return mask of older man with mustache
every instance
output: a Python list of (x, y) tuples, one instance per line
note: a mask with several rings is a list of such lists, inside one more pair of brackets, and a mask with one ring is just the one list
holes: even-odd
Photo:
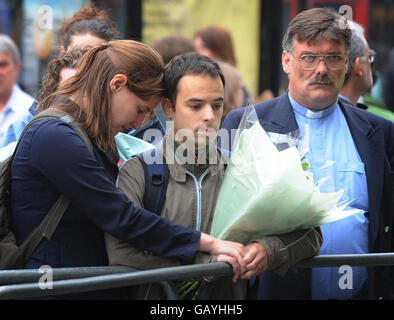
[[(360, 254), (393, 251), (394, 243), (392, 229), (393, 219), (394, 169), (394, 128), (393, 123), (338, 100), (338, 94), (343, 85), (348, 65), (348, 50), (350, 42), (351, 31), (344, 17), (326, 9), (315, 8), (300, 13), (290, 23), (283, 40), (282, 66), (289, 79), (288, 92), (279, 97), (255, 106), (261, 124), (266, 131), (280, 133), (298, 132), (309, 141), (309, 151), (306, 156), (316, 181), (325, 177), (331, 178), (320, 186), (321, 191), (326, 192), (344, 190), (341, 203), (350, 203), (347, 207), (361, 209), (360, 213), (321, 227), (324, 240), (319, 254)], [(393, 268), (377, 268), (355, 267), (353, 268), (314, 268), (289, 272), (285, 278), (280, 278), (268, 272), (259, 276), (250, 290), (250, 297), (258, 299), (326, 299), (389, 298), (393, 297)], [(237, 128), (243, 113), (242, 109), (229, 113), (222, 126), (227, 129)]]

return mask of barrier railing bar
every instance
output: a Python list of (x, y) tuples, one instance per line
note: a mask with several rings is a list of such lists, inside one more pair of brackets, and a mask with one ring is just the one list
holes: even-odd
[[(140, 271), (133, 268), (125, 266), (109, 266), (107, 267), (86, 267), (64, 268), (55, 268), (52, 275), (54, 281), (60, 280), (75, 279), (93, 276), (131, 272)], [(0, 271), (0, 285), (24, 283), (37, 282), (43, 274), (37, 269), (28, 269), (24, 270), (12, 270)], [(173, 289), (167, 281), (162, 281), (160, 284), (165, 293), (168, 300), (177, 300), (178, 298)]]
[(335, 267), (344, 265), (355, 266), (366, 266), (370, 267), (375, 266), (394, 266), (394, 253), (372, 253), (368, 254), (349, 254), (327, 255), (316, 256), (299, 262), (295, 267), (309, 268), (312, 267)]
[[(81, 278), (95, 276), (140, 271), (126, 266), (105, 266), (101, 267), (83, 267), (61, 268), (53, 268), (53, 281), (61, 280)], [(33, 282), (37, 282), (43, 274), (39, 269), (24, 269), (22, 270), (8, 270), (0, 271), (0, 285), (13, 284)]]
[[(67, 268), (53, 269), (53, 279), (63, 279), (53, 281), (53, 289), (47, 290), (40, 290), (38, 283), (27, 283), (0, 286), (0, 299), (36, 298), (36, 297), (93, 291), (114, 288), (150, 283), (161, 283), (166, 291), (171, 292), (170, 288), (165, 288), (165, 281), (197, 279), (209, 275), (223, 276), (232, 274), (232, 270), (229, 264), (223, 263), (214, 263), (210, 264), (204, 264), (139, 271), (133, 269), (128, 267), (99, 267)], [(394, 266), (394, 253), (357, 254), (317, 256), (300, 262), (294, 267), (332, 267), (344, 265), (357, 266)], [(8, 271), (0, 271), (0, 279), (8, 283), (12, 280), (6, 276), (10, 275), (16, 280), (20, 274), (25, 281), (37, 281), (43, 275), (37, 270), (10, 270)], [(171, 298), (176, 299), (176, 295)]]
[[(332, 267), (344, 265), (359, 266), (385, 266), (394, 265), (394, 253), (375, 253), (371, 254), (357, 254), (327, 255), (317, 256), (301, 261), (294, 268), (325, 267)], [(53, 280), (63, 280), (111, 274), (125, 273), (135, 271), (141, 271), (125, 266), (105, 266), (101, 267), (84, 267), (62, 268), (53, 268)], [(39, 281), (38, 280), (43, 274), (37, 269), (25, 269), (21, 270), (6, 270), (0, 271), (0, 285), (23, 283)]]
[(0, 299), (18, 299), (35, 298), (45, 296), (50, 296), (86, 292), (138, 285), (149, 283), (159, 283), (163, 281), (199, 279), (207, 275), (217, 275), (219, 276), (232, 275), (232, 269), (230, 265), (222, 262), (222, 263), (201, 264), (178, 267), (173, 267), (142, 271), (119, 274), (114, 274), (66, 280), (52, 281), (53, 289), (40, 290), (39, 283), (16, 284), (10, 285), (0, 286)]

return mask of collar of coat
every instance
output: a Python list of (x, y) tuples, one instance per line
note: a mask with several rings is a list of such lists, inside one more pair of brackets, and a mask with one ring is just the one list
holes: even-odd
[[(198, 178), (201, 174), (207, 170), (209, 170), (212, 176), (217, 174), (220, 172), (224, 173), (224, 166), (226, 160), (217, 149), (216, 141), (210, 144), (205, 148), (196, 152), (191, 152), (177, 143), (174, 139), (170, 130), (164, 137), (158, 148), (158, 150), (164, 157), (170, 173), (174, 180), (178, 182), (186, 182), (186, 170), (191, 172)], [(196, 166), (196, 160), (199, 156), (200, 165)], [(204, 162), (200, 160), (204, 158)]]

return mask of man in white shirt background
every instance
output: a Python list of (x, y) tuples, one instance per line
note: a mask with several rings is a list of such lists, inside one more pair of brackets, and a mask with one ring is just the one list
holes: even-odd
[(26, 112), (30, 107), (35, 99), (23, 91), (17, 84), (18, 77), (21, 66), (21, 60), (19, 51), (14, 41), (8, 36), (4, 34), (0, 34), (0, 142), (1, 144), (8, 127), (10, 126), (20, 113)]
[(376, 53), (370, 48), (367, 40), (365, 37), (365, 30), (361, 25), (353, 21), (347, 21), (352, 32), (351, 42), (349, 47), (348, 70), (345, 76), (344, 84), (341, 90), (340, 89), (339, 99), (346, 103), (366, 110), (389, 120), (394, 121), (394, 113), (387, 109), (380, 107), (376, 104), (369, 105), (368, 101), (363, 100), (363, 95), (370, 92), (374, 84), (373, 77), (373, 65)]

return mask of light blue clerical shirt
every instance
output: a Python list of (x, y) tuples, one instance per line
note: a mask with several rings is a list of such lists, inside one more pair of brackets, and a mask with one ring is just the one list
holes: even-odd
[[(360, 157), (352, 137), (345, 118), (337, 101), (329, 107), (320, 111), (312, 111), (299, 104), (289, 94), (289, 98), (294, 111), (295, 117), (302, 137), (309, 138), (309, 151), (306, 156), (313, 174), (315, 183), (324, 177), (331, 177), (320, 185), (320, 192), (330, 192), (344, 190), (340, 204), (351, 202), (347, 208), (355, 208), (363, 210), (361, 213), (350, 216), (344, 219), (320, 226), (323, 236), (323, 242), (319, 255), (342, 254), (361, 254), (369, 252), (368, 239), (368, 227), (369, 221), (366, 215), (368, 208), (368, 198), (366, 177), (364, 165)], [(338, 268), (312, 268), (312, 299), (348, 299), (359, 293), (368, 276), (366, 267), (349, 267), (345, 266)]]

